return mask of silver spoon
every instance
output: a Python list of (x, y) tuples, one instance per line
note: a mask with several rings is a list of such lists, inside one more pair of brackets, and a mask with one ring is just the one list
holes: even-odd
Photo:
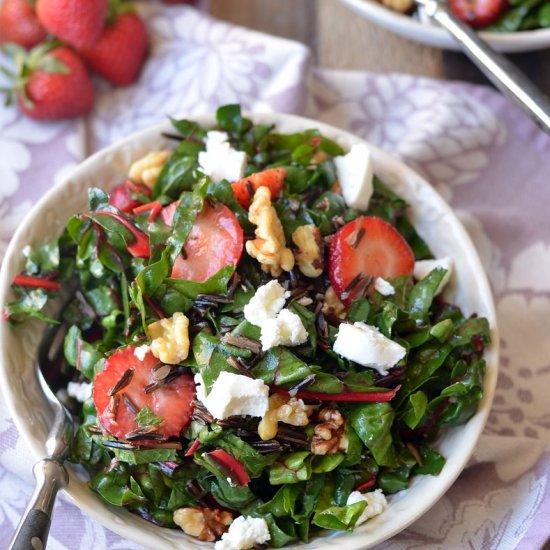
[(52, 351), (59, 360), (59, 347), (64, 341), (58, 337), (60, 325), (50, 327), (40, 345), (36, 374), (42, 390), (54, 414), (54, 420), (45, 444), (46, 458), (36, 463), (33, 470), (36, 481), (35, 490), (24, 514), (10, 543), (9, 550), (41, 550), (46, 547), (53, 508), (56, 496), (59, 490), (67, 486), (68, 482), (68, 474), (63, 464), (69, 452), (70, 446), (74, 433), (74, 425), (72, 416), (52, 392), (42, 373), (46, 362), (53, 363), (51, 353)]
[(520, 70), (503, 56), (497, 53), (481, 39), (477, 35), (475, 31), (450, 13), (446, 5), (436, 0), (415, 0), (417, 4), (422, 6), (427, 14), (447, 30), (462, 47), (467, 55), (499, 90), (513, 100), (546, 132), (550, 134), (550, 101)]

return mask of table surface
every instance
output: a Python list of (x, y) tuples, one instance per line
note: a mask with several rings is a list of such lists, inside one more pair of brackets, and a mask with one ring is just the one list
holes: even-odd
[[(211, 11), (216, 17), (268, 33), (297, 40), (308, 45), (314, 53), (316, 63), (323, 68), (366, 70), (381, 73), (395, 72), (426, 76), (434, 78), (456, 79), (479, 83), (489, 83), (478, 69), (461, 53), (444, 51), (414, 42), (379, 27), (356, 14), (338, 0), (211, 0)], [(541, 89), (550, 95), (550, 71), (548, 65), (550, 50), (509, 55), (510, 59), (520, 67)]]

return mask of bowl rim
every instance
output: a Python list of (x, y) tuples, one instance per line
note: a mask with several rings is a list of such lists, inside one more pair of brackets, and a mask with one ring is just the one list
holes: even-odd
[[(461, 47), (446, 30), (436, 24), (430, 25), (408, 15), (396, 12), (391, 10), (375, 0), (339, 0), (361, 15), (382, 27), (408, 38), (427, 45), (461, 52)], [(513, 32), (505, 32), (501, 33), (486, 31), (479, 32), (479, 36), (484, 40), (494, 49), (501, 52), (517, 52), (532, 51), (546, 48), (550, 46), (550, 28)]]
[[(492, 344), (486, 351), (487, 369), (484, 382), (484, 396), (475, 415), (465, 424), (447, 431), (459, 430), (470, 437), (467, 449), (457, 461), (454, 457), (448, 457), (447, 463), (440, 475), (432, 477), (438, 489), (429, 497), (429, 503), (412, 510), (401, 524), (389, 528), (374, 518), (351, 533), (338, 533), (331, 535), (330, 546), (347, 550), (371, 547), (393, 536), (407, 527), (430, 509), (447, 491), (462, 471), (474, 450), (488, 417), (495, 390), (498, 367), (498, 335), (495, 306), (489, 284), (478, 255), (470, 238), (451, 208), (430, 184), (402, 162), (352, 133), (322, 122), (300, 116), (276, 113), (245, 113), (256, 123), (272, 123), (276, 125), (290, 125), (291, 129), (283, 128), (284, 132), (315, 128), (325, 135), (344, 141), (349, 145), (356, 143), (366, 143), (377, 163), (398, 170), (400, 179), (410, 179), (421, 185), (442, 212), (449, 217), (467, 254), (469, 260), (475, 267), (478, 286), (477, 295), (482, 298), (487, 311), (483, 313), (490, 320)], [(151, 139), (156, 135), (162, 140), (162, 132), (169, 130), (172, 126), (166, 121), (141, 130), (91, 155), (71, 171), (63, 180), (52, 187), (34, 206), (21, 223), (9, 243), (0, 272), (0, 300), (6, 300), (14, 274), (10, 268), (10, 258), (15, 258), (20, 266), (22, 260), (20, 241), (38, 213), (54, 199), (62, 199), (63, 188), (97, 162), (131, 143)], [(69, 474), (73, 486), (69, 485), (65, 491), (71, 501), (86, 515), (128, 540), (154, 548), (176, 548), (176, 546), (163, 544), (158, 535), (168, 530), (145, 522), (137, 528), (125, 520), (137, 517), (124, 510), (124, 520), (109, 511), (111, 506), (102, 501), (100, 506), (79, 501), (79, 494), (94, 493), (88, 488), (84, 488), (76, 473), (77, 468), (71, 466)], [(22, 416), (18, 410), (16, 397), (10, 390), (8, 378), (9, 363), (4, 345), (0, 352), (0, 388), (11, 416), (19, 433), (38, 460), (44, 457), (43, 441), (34, 437), (29, 421)], [(213, 125), (214, 115), (193, 115), (193, 120), (204, 126)], [(0, 342), (4, 342), (6, 333), (10, 328), (7, 323), (0, 323)], [(365, 531), (365, 526), (376, 526), (376, 535)], [(417, 476), (407, 491), (420, 479), (432, 476)], [(302, 543), (286, 548), (304, 548)], [(323, 537), (312, 540), (322, 544)]]

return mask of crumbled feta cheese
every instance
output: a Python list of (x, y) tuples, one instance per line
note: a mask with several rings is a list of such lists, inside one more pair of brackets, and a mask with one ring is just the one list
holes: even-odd
[(219, 375), (207, 396), (201, 400), (211, 414), (217, 419), (222, 420), (235, 415), (248, 415), (256, 417), (263, 417), (268, 408), (269, 387), (261, 380), (256, 379), (223, 371)]
[(198, 157), (200, 168), (204, 174), (208, 175), (215, 183), (225, 179), (231, 182), (239, 180), (244, 176), (244, 172), (246, 165), (246, 153), (233, 149), (228, 141), (229, 137), (225, 132), (212, 131), (207, 133), (206, 140), (206, 151), (199, 153)]
[(228, 134), (226, 132), (214, 131), (209, 131), (206, 136), (206, 149), (213, 149), (222, 144), (228, 142), (229, 138)]
[(405, 348), (380, 333), (376, 327), (360, 322), (356, 322), (352, 325), (348, 323), (340, 324), (338, 333), (333, 348), (336, 353), (361, 365), (376, 369), (381, 375), (387, 375), (387, 369), (391, 368), (405, 356), (406, 352)]
[(221, 540), (215, 543), (215, 550), (247, 550), (252, 548), (256, 545), (263, 544), (271, 539), (267, 523), (263, 518), (256, 518), (240, 516), (232, 522), (227, 532), (223, 534)]
[(382, 513), (387, 508), (388, 504), (384, 495), (380, 489), (363, 494), (358, 491), (353, 491), (349, 496), (346, 503), (348, 505), (354, 504), (358, 502), (365, 501), (367, 502), (367, 506), (362, 514), (357, 521), (355, 525), (360, 525), (369, 519)]
[(290, 296), (290, 292), (285, 290), (275, 279), (259, 287), (250, 301), (244, 308), (244, 316), (247, 321), (257, 326), (261, 327), (265, 320), (275, 318), (276, 316), (284, 306), (286, 299)]
[(380, 277), (375, 278), (374, 286), (375, 290), (384, 296), (389, 296), (395, 294), (395, 289), (391, 283)]
[(84, 382), (80, 383), (76, 382), (69, 382), (67, 386), (67, 394), (75, 399), (80, 402), (83, 403), (91, 397), (92, 393), (92, 384)]
[(140, 361), (144, 361), (145, 357), (150, 350), (150, 349), (149, 345), (143, 345), (134, 348), (134, 354)]
[(370, 152), (365, 144), (354, 144), (346, 155), (334, 157), (334, 162), (336, 166), (338, 180), (341, 186), (342, 194), (347, 205), (358, 210), (366, 210), (373, 192), (373, 166), (372, 157)]
[(278, 346), (296, 346), (305, 343), (308, 337), (308, 334), (299, 316), (288, 309), (282, 309), (275, 318), (265, 320), (261, 327), (261, 340), (263, 352), (271, 348)]
[(420, 260), (415, 262), (413, 274), (417, 280), (421, 280), (427, 276), (434, 269), (439, 267), (447, 270), (437, 290), (436, 295), (440, 293), (450, 280), (453, 272), (453, 260), (449, 257), (442, 257), (444, 258), (429, 260)]

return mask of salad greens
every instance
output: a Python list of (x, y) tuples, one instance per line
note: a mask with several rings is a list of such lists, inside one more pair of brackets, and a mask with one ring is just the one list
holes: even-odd
[[(286, 306), (300, 318), (309, 338), (300, 346), (277, 346), (262, 352), (259, 328), (244, 319), (243, 309), (259, 287), (273, 278), (239, 246), (237, 261), (208, 268), (208, 277), (187, 277), (174, 266), (185, 265), (193, 233), (207, 217), (229, 210), (247, 240), (254, 238), (254, 228), (230, 181), (213, 181), (201, 171), (198, 156), (204, 150), (207, 131), (190, 120), (171, 120), (179, 136), (152, 189), (136, 181), (116, 190), (126, 194), (127, 204), (95, 187), (88, 191), (89, 211), (72, 217), (61, 237), (25, 253), (25, 272), (14, 281), (15, 300), (5, 306), (5, 314), (15, 326), (31, 316), (51, 322), (45, 307), (67, 288), (77, 288), (62, 316), (68, 327), (63, 350), (74, 382), (96, 382), (93, 399), (72, 405), (81, 422), (72, 447), (71, 460), (89, 470), (91, 487), (112, 505), (123, 506), (151, 522), (174, 528), (174, 511), (183, 508), (222, 508), (238, 514), (266, 519), (273, 548), (298, 540), (307, 541), (322, 529), (353, 530), (368, 504), (364, 501), (347, 504), (351, 492), (381, 489), (386, 495), (406, 489), (413, 475), (438, 475), (446, 460), (437, 450), (437, 438), (445, 428), (466, 422), (475, 412), (482, 396), (485, 367), (483, 351), (490, 338), (487, 319), (465, 314), (436, 294), (446, 270), (436, 269), (419, 282), (410, 273), (390, 279), (395, 294), (383, 296), (369, 284), (347, 304), (343, 316), (324, 306), (330, 281), (326, 265), (320, 278), (305, 278), (296, 267), (276, 278), (290, 293)], [(219, 108), (215, 130), (227, 132), (232, 149), (247, 152), (246, 176), (274, 168), (284, 168), (284, 186), (273, 202), (289, 247), (296, 228), (313, 223), (328, 242), (339, 228), (365, 215), (384, 219), (403, 236), (416, 260), (434, 257), (406, 217), (408, 205), (375, 176), (373, 194), (366, 213), (348, 207), (338, 190), (334, 157), (345, 154), (339, 145), (314, 130), (287, 135), (266, 124), (256, 125), (241, 115), (240, 106), (230, 105)], [(249, 376), (268, 384), (271, 395), (296, 396), (312, 407), (307, 426), (293, 426), (280, 421), (275, 438), (263, 441), (258, 434), (259, 417), (235, 416), (218, 421), (196, 397), (192, 376), (200, 372), (208, 393), (222, 371)], [(125, 397), (113, 403), (118, 390), (99, 379), (129, 348), (132, 359), (114, 380), (120, 387), (134, 383), (142, 364), (133, 350), (150, 343), (150, 324), (182, 312), (189, 319), (190, 354), (174, 366), (152, 359), (153, 387), (140, 402)], [(333, 348), (341, 322), (360, 322), (374, 327), (406, 349), (406, 356), (384, 375), (334, 353)], [(174, 416), (180, 408), (188, 414), (180, 432), (158, 436), (169, 419), (155, 410), (153, 396), (176, 383), (183, 393), (169, 407)], [(340, 415), (343, 423), (336, 428), (344, 443), (322, 454), (315, 451), (315, 431), (327, 409)], [(105, 418), (107, 408), (116, 416), (116, 407), (135, 420), (136, 433), (122, 438)], [(103, 392), (106, 405), (98, 405)]]

